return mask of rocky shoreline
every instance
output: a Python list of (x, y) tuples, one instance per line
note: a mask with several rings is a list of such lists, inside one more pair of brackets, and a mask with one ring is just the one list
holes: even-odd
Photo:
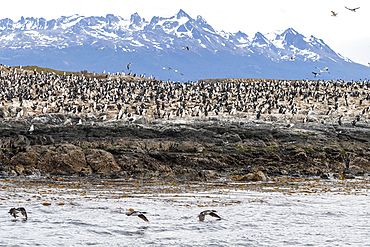
[(4, 120), (0, 122), (0, 173), (2, 177), (17, 176), (40, 175), (44, 176), (61, 175), (94, 176), (112, 178), (156, 179), (170, 181), (203, 181), (227, 176), (239, 181), (257, 181), (278, 176), (311, 177), (347, 179), (365, 175), (370, 171), (370, 148), (368, 144), (370, 140), (370, 125), (364, 123), (353, 126), (349, 123), (341, 126), (336, 123), (325, 123), (311, 122), (290, 124), (248, 120), (244, 118), (198, 118), (171, 120), (148, 120), (143, 117), (128, 123), (124, 121), (101, 121), (73, 115), (53, 113), (19, 119)]

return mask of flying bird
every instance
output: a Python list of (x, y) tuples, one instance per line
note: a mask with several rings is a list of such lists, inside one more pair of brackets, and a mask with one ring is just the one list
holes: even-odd
[(186, 46), (181, 49), (186, 50), (190, 51), (189, 50), (189, 48), (190, 47)]
[(353, 8), (349, 8), (345, 6), (345, 8), (353, 12), (357, 12), (355, 11), (361, 7)]
[(332, 15), (331, 16), (335, 17), (339, 14), (334, 12), (335, 11), (331, 11)]
[(11, 208), (8, 213), (15, 218), (19, 217), (18, 216), (18, 213), (21, 213), (25, 218), (26, 221), (28, 217), (27, 218), (27, 213), (25, 209), (22, 207), (18, 207), (20, 208)]
[(294, 61), (294, 57), (292, 55), (290, 58), (291, 61)]
[(222, 220), (220, 219), (222, 218), (215, 213), (217, 211), (215, 210), (204, 210), (206, 211), (202, 211), (198, 216), (198, 217), (200, 221), (204, 221), (206, 215), (210, 215), (210, 216), (218, 218), (218, 220)]
[(134, 211), (130, 211), (125, 214), (128, 216), (137, 216), (143, 220), (147, 222), (149, 222), (149, 221), (145, 216), (144, 214), (146, 214), (146, 212)]
[(318, 75), (322, 75), (320, 73), (312, 72), (314, 75), (314, 77), (315, 79)]
[(183, 75), (183, 73), (182, 73), (177, 70), (170, 67), (169, 66), (168, 70), (172, 70), (180, 74), (181, 75)]
[(130, 66), (135, 62), (131, 62), (127, 64), (127, 70), (130, 70)]
[(326, 72), (330, 74), (331, 73), (327, 70), (330, 69), (328, 67), (324, 67), (322, 71), (320, 68), (316, 67), (314, 68), (316, 68), (321, 72), (319, 73), (323, 73)]

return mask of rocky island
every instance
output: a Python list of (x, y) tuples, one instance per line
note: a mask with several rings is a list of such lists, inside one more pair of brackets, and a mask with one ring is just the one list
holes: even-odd
[(369, 81), (339, 81), (305, 80), (297, 81), (254, 79), (220, 79), (181, 83), (124, 75), (61, 74), (6, 66), (1, 66), (0, 85), (2, 91), (0, 95), (0, 172), (2, 176), (32, 175), (36, 174), (55, 175), (100, 176), (100, 177), (198, 181), (213, 179), (225, 176), (242, 181), (258, 181), (270, 176), (311, 176), (324, 178), (333, 177), (341, 179), (365, 175), (370, 169), (369, 153), (370, 128), (368, 114), (370, 95), (368, 91)]

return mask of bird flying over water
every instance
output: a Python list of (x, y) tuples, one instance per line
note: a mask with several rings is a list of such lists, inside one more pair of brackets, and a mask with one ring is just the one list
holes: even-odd
[(335, 17), (339, 14), (334, 12), (335, 11), (331, 11), (332, 15), (331, 16)]
[(206, 211), (202, 211), (198, 216), (198, 217), (200, 221), (204, 221), (206, 215), (210, 215), (210, 216), (218, 218), (218, 220), (222, 220), (220, 219), (222, 218), (215, 213), (217, 211), (215, 210), (204, 210)]
[(137, 216), (143, 220), (147, 222), (149, 222), (149, 221), (145, 216), (144, 214), (146, 214), (146, 212), (134, 211), (130, 211), (125, 214), (128, 216)]
[(18, 216), (18, 213), (21, 213), (25, 218), (26, 221), (28, 217), (27, 218), (27, 213), (25, 209), (22, 207), (18, 207), (20, 208), (11, 208), (8, 213), (15, 218), (19, 217)]
[(345, 8), (353, 12), (357, 12), (355, 11), (361, 7), (353, 8), (349, 8), (345, 6)]

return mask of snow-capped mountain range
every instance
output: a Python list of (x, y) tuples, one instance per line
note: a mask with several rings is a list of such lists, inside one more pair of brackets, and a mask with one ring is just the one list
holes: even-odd
[[(330, 67), (330, 73), (324, 72), (318, 77), (338, 79), (358, 79), (369, 77), (369, 69), (365, 66), (357, 64), (333, 51), (324, 41), (313, 36), (306, 37), (291, 28), (278, 32), (264, 34), (257, 32), (253, 38), (242, 32), (233, 33), (215, 30), (199, 15), (195, 20), (181, 9), (177, 14), (169, 18), (159, 17), (154, 17), (149, 21), (142, 18), (136, 13), (127, 19), (109, 14), (104, 17), (88, 17), (76, 15), (49, 20), (42, 18), (23, 18), (15, 23), (10, 19), (0, 19), (0, 63), (11, 65), (36, 65), (71, 71), (85, 70), (99, 72), (105, 71), (114, 72), (128, 72), (125, 65), (132, 61), (132, 73), (153, 75), (161, 79), (170, 79), (186, 81), (207, 78), (231, 77), (256, 78), (281, 78), (298, 79), (313, 78), (312, 72), (319, 72), (317, 68)], [(183, 48), (189, 46), (189, 50)]]

